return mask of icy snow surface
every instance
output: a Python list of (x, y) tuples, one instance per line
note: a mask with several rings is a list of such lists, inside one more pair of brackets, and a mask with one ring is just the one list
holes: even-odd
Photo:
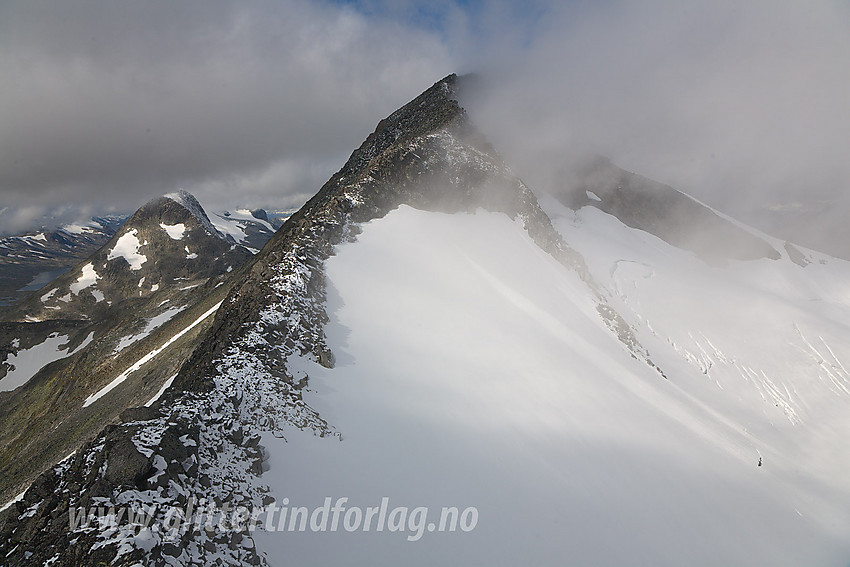
[[(265, 434), (269, 470), (257, 481), (271, 486), (279, 505), (320, 507), (326, 497), (348, 497), (347, 506), (371, 507), (390, 497), (390, 506), (430, 506), (428, 521), (438, 520), (441, 506), (478, 507), (479, 525), (469, 533), (424, 533), (419, 541), (408, 542), (410, 532), (254, 533), (254, 541), (272, 565), (382, 564), (657, 566), (847, 565), (850, 560), (850, 454), (844, 449), (850, 429), (850, 403), (842, 360), (849, 360), (847, 265), (834, 263), (807, 274), (789, 262), (734, 264), (721, 272), (690, 261), (681, 272), (670, 267), (690, 256), (596, 211), (578, 218), (565, 215), (555, 223), (587, 259), (669, 379), (634, 357), (603, 324), (585, 283), (534, 245), (520, 225), (499, 214), (451, 215), (421, 212), (405, 206), (365, 225), (356, 242), (341, 245), (326, 263), (328, 306), (327, 338), (337, 363), (330, 371), (305, 358), (289, 358), (290, 370), (311, 380), (303, 399), (342, 436), (321, 438), (292, 427), (283, 438)], [(643, 265), (648, 258), (661, 267)]]

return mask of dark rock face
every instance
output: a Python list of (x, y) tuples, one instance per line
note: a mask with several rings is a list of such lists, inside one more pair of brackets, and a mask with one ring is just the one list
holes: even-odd
[(106, 469), (104, 475), (106, 481), (115, 486), (134, 486), (140, 483), (148, 474), (151, 470), (151, 460), (140, 453), (132, 441), (125, 437), (120, 436), (115, 439), (108, 439), (106, 449)]
[(786, 242), (784, 247), (790, 258), (794, 263), (802, 267), (808, 266), (811, 262), (803, 252), (798, 248), (789, 242)]
[(606, 159), (599, 158), (579, 169), (556, 196), (566, 205), (573, 209), (592, 206), (616, 217), (628, 226), (646, 231), (677, 247), (692, 251), (707, 261), (721, 261), (729, 259), (752, 260), (761, 258), (780, 259), (780, 253), (763, 240), (742, 229), (686, 195), (668, 186), (618, 168)]
[(267, 212), (263, 209), (256, 209), (250, 211), (252, 216), (257, 219), (269, 222), (269, 218)]

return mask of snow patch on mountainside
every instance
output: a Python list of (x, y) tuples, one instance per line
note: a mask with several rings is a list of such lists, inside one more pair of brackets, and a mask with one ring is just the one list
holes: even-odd
[(182, 239), (186, 230), (186, 226), (182, 223), (178, 223), (173, 225), (169, 225), (164, 223), (160, 223), (160, 227), (167, 233), (170, 238), (174, 240), (178, 240)]
[(138, 333), (121, 338), (113, 353), (118, 353), (125, 348), (149, 335), (155, 329), (169, 320), (175, 315), (183, 310), (184, 307), (174, 307), (168, 309), (147, 321), (145, 327)]
[(147, 257), (138, 251), (142, 245), (138, 238), (138, 230), (133, 228), (118, 238), (115, 245), (108, 255), (106, 260), (110, 260), (122, 257), (126, 260), (129, 265), (131, 270), (139, 270), (143, 264), (147, 261)]
[[(78, 295), (80, 291), (88, 287), (95, 285), (99, 277), (92, 263), (86, 263), (81, 270), (81, 274), (77, 280), (70, 285), (70, 290), (73, 294)], [(41, 301), (45, 301), (43, 297)]]
[(9, 355), (6, 362), (14, 367), (0, 380), (0, 391), (11, 391), (25, 384), (43, 367), (52, 362), (68, 356), (67, 348), (68, 336), (54, 333), (41, 343)]
[[(435, 522), (442, 506), (478, 507), (480, 522), (470, 533), (429, 533), (412, 544), (403, 532), (254, 533), (255, 543), (272, 565), (368, 563), (375, 557), (403, 557), (406, 565), (550, 563), (553, 556), (572, 564), (615, 566), (640, 562), (655, 565), (839, 565), (850, 556), (846, 456), (822, 457), (842, 444), (822, 428), (848, 432), (847, 398), (833, 394), (825, 403), (820, 424), (793, 423), (781, 407), (741, 404), (752, 384), (742, 381), (724, 383), (723, 395), (697, 400), (681, 381), (701, 381), (720, 389), (663, 339), (666, 350), (652, 353), (671, 378), (667, 380), (629, 353), (598, 317), (593, 296), (578, 276), (540, 250), (517, 223), (499, 214), (449, 215), (421, 212), (405, 206), (365, 225), (355, 243), (340, 245), (326, 264), (329, 323), (325, 330), (337, 364), (331, 370), (293, 354), (287, 366), (295, 376), (310, 376), (302, 398), (342, 436), (325, 438), (291, 427), (276, 435), (263, 435), (270, 469), (259, 478), (279, 501), (295, 506), (320, 507), (327, 496), (349, 498), (347, 506), (371, 507), (389, 496), (393, 506), (428, 506)], [(654, 279), (652, 270), (639, 264), (623, 287)], [(670, 246), (657, 241), (658, 254), (677, 254)], [(804, 433), (791, 440), (785, 435), (794, 428)], [(693, 335), (704, 348), (709, 341)]]
[(168, 339), (164, 344), (148, 353), (138, 360), (126, 370), (97, 392), (89, 396), (83, 403), (83, 407), (87, 407), (95, 402), (121, 384), (132, 374), (157, 356), (168, 347), (211, 315), (220, 307), (221, 301), (214, 306), (189, 325)]
[(177, 375), (174, 375), (169, 378), (157, 392), (154, 396), (153, 396), (145, 403), (145, 407), (149, 407), (153, 405), (165, 392), (172, 384)]

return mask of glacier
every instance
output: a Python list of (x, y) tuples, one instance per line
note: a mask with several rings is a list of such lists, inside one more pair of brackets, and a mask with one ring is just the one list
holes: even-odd
[[(470, 533), (424, 533), (419, 541), (408, 541), (409, 530), (329, 533), (257, 531), (253, 540), (271, 564), (481, 564), (500, 565), (565, 563), (573, 565), (843, 565), (850, 556), (848, 455), (836, 451), (850, 424), (850, 401), (840, 360), (848, 357), (847, 295), (840, 287), (850, 266), (832, 259), (807, 270), (787, 261), (736, 262), (726, 267), (709, 266), (692, 255), (594, 209), (552, 211), (554, 224), (591, 263), (590, 268), (649, 349), (665, 378), (622, 345), (595, 312), (595, 300), (579, 277), (538, 248), (518, 223), (499, 213), (441, 214), (402, 207), (364, 225), (355, 242), (341, 244), (327, 261), (327, 339), (337, 364), (330, 370), (305, 357), (289, 357), (289, 366), (311, 378), (303, 399), (340, 434), (323, 437), (295, 428), (263, 436), (268, 470), (256, 479), (292, 506), (319, 507), (326, 498), (348, 497), (348, 506), (372, 507), (386, 497), (399, 506), (426, 507), (435, 515), (443, 506), (476, 507), (481, 519)], [(821, 347), (805, 346), (804, 335)]]

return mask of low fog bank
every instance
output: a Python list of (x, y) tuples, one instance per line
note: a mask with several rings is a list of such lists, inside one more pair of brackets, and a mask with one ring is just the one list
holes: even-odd
[(37, 206), (12, 207), (8, 206), (0, 208), (0, 237), (23, 234), (29, 231), (41, 229), (53, 230), (63, 225), (76, 224), (82, 225), (88, 222), (95, 216), (102, 216), (121, 213), (109, 208), (97, 208), (89, 206), (67, 205), (52, 207), (35, 205)]
[(793, 201), (782, 204), (755, 208), (745, 212), (740, 216), (752, 225), (766, 232), (799, 244), (850, 261), (850, 227), (847, 223), (847, 219), (850, 214), (850, 195), (838, 194), (831, 200), (809, 200)]
[(728, 2), (674, 4), (661, 2), (633, 4), (615, 2), (579, 10), (575, 5), (550, 6), (536, 40), (503, 60), (486, 62), (464, 93), (464, 106), (520, 176), (538, 191), (560, 191), (575, 168), (602, 154), (621, 167), (672, 186), (716, 208), (775, 235), (835, 253), (847, 252), (841, 227), (850, 207), (846, 194), (850, 188), (850, 162), (846, 158), (850, 119), (846, 102), (850, 96), (850, 4), (835, 2), (806, 3)]

